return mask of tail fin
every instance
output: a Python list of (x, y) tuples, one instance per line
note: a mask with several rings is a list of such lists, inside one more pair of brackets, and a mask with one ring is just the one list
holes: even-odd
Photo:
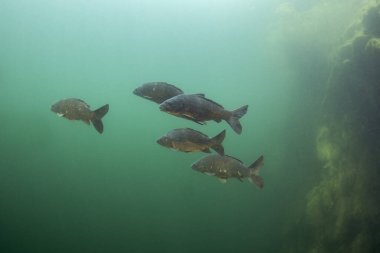
[(99, 133), (102, 133), (103, 131), (103, 124), (101, 119), (106, 115), (109, 109), (109, 105), (107, 104), (92, 112), (94, 113), (94, 116), (92, 120), (91, 118), (91, 121), (94, 126)]
[(240, 108), (233, 111), (232, 112), (230, 116), (227, 120), (228, 123), (237, 134), (240, 134), (242, 131), (242, 127), (239, 121), (239, 119), (247, 113), (248, 105), (245, 105)]
[(255, 162), (248, 167), (250, 170), (250, 176), (249, 178), (252, 183), (256, 184), (257, 187), (261, 189), (264, 185), (264, 181), (263, 181), (262, 177), (259, 176), (259, 168), (263, 165), (264, 159), (265, 158), (261, 155)]
[(217, 135), (211, 139), (211, 148), (215, 150), (219, 155), (224, 156), (224, 147), (222, 145), (223, 140), (224, 140), (226, 132), (224, 129), (222, 132), (221, 132)]

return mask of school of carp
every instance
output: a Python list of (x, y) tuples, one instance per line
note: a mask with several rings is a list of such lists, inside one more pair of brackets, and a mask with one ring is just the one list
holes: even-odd
[[(226, 155), (222, 143), (226, 135), (226, 131), (224, 130), (215, 136), (211, 138), (203, 133), (190, 128), (178, 128), (170, 131), (156, 141), (159, 145), (182, 152), (201, 152), (210, 153), (213, 149), (217, 154), (208, 155), (200, 159), (191, 165), (193, 169), (199, 172), (216, 177), (222, 182), (226, 182), (228, 178), (234, 177), (241, 181), (246, 178), (260, 189), (264, 187), (264, 181), (259, 175), (259, 169), (263, 165), (264, 159), (262, 155), (248, 167), (243, 164), (239, 159)], [(163, 82), (150, 82), (142, 85), (133, 91), (134, 94), (158, 104), (160, 110), (175, 116), (189, 120), (202, 125), (206, 124), (206, 121), (214, 121), (219, 123), (223, 120), (227, 122), (230, 126), (237, 134), (241, 134), (242, 130), (242, 126), (239, 120), (247, 113), (248, 105), (245, 105), (235, 110), (227, 110), (221, 105), (208, 98), (203, 94), (186, 94), (180, 89), (174, 85)], [(100, 134), (103, 133), (103, 126), (102, 119), (107, 113), (109, 109), (109, 105), (107, 104), (93, 111), (91, 110), (89, 105), (81, 99), (70, 98), (61, 100), (51, 106), (51, 110), (59, 116), (64, 117), (70, 120), (81, 120), (87, 124), (91, 123)]]

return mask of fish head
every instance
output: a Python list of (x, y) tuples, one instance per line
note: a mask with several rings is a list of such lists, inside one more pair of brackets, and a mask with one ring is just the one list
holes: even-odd
[(56, 113), (58, 113), (56, 114), (61, 113), (60, 107), (60, 103), (58, 101), (56, 104), (55, 102), (52, 106), (51, 104), (51, 108), (50, 108), (52, 112)]
[(142, 96), (143, 95), (142, 91), (142, 87), (137, 87), (139, 88), (134, 89), (133, 94), (137, 95), (138, 96)]
[(162, 146), (170, 148), (172, 147), (172, 143), (170, 139), (171, 138), (166, 137), (168, 136), (164, 136), (162, 137), (156, 141), (156, 142)]
[(195, 170), (200, 172), (204, 172), (207, 171), (207, 168), (205, 163), (201, 160), (200, 160), (196, 162), (194, 162), (191, 166), (191, 168)]
[(50, 106), (52, 107), (50, 108), (52, 112), (56, 113), (59, 117), (61, 117), (65, 116), (65, 112), (63, 110), (62, 106), (60, 102), (58, 102), (56, 103)]
[(134, 94), (138, 96), (146, 99), (151, 100), (156, 102), (154, 98), (155, 95), (154, 88), (152, 90), (152, 87), (145, 85), (144, 85), (137, 88), (133, 91), (133, 95)]
[(177, 99), (178, 96), (171, 98), (166, 100), (159, 105), (159, 109), (162, 111), (173, 114), (177, 114), (183, 111), (184, 105), (184, 103), (180, 100), (182, 99)]

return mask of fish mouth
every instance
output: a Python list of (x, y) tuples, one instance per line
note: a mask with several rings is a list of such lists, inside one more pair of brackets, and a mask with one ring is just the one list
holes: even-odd
[(164, 147), (171, 148), (172, 146), (169, 139), (166, 137), (163, 137), (159, 138), (157, 141), (156, 139), (156, 143)]
[(197, 163), (196, 162), (192, 164), (191, 167), (192, 169), (197, 170), (198, 168), (197, 167)]

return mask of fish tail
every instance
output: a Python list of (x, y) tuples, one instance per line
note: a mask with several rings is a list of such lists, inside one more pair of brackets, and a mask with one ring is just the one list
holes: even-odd
[(94, 116), (91, 120), (91, 121), (95, 128), (99, 133), (102, 133), (103, 131), (103, 124), (101, 119), (106, 115), (109, 109), (109, 105), (107, 104), (103, 106), (94, 111), (93, 110)]
[(216, 151), (219, 155), (224, 156), (224, 147), (222, 145), (223, 140), (224, 140), (226, 132), (224, 129), (222, 132), (221, 132), (217, 135), (211, 139), (211, 144), (212, 142), (211, 148)]
[(230, 116), (227, 120), (228, 123), (236, 133), (241, 134), (242, 130), (242, 127), (239, 120), (242, 117), (247, 113), (248, 105), (245, 105), (231, 112)]
[(264, 182), (263, 178), (259, 176), (259, 171), (260, 167), (264, 164), (264, 157), (261, 155), (257, 160), (248, 167), (250, 171), (250, 173), (249, 180), (253, 183), (259, 188), (263, 188), (264, 184)]

